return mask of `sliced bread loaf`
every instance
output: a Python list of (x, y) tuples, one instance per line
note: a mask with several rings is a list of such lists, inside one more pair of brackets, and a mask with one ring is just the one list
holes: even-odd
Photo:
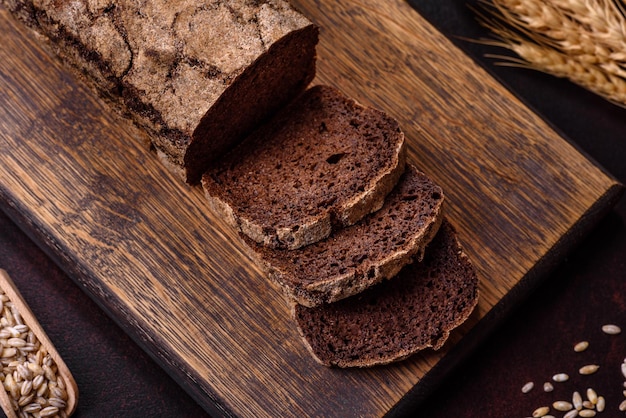
[(472, 265), (460, 246), (453, 228), (445, 219), (438, 233), (428, 247), (423, 262), (407, 265), (394, 279), (383, 282), (355, 296), (333, 303), (310, 308), (295, 304), (293, 314), (306, 345), (317, 361), (327, 366), (348, 367), (365, 367), (398, 361), (428, 347), (440, 349), (452, 330), (467, 319), (477, 303), (478, 297), (478, 279)]
[(275, 248), (295, 249), (318, 241), (330, 235), (333, 229), (351, 225), (382, 206), (385, 196), (391, 191), (404, 170), (406, 158), (404, 135), (396, 121), (381, 111), (361, 106), (335, 89), (327, 86), (314, 86), (285, 108), (274, 118), (255, 132), (203, 176), (202, 182), (209, 204), (236, 228), (256, 242)]
[(340, 229), (327, 238), (296, 250), (277, 250), (256, 243), (244, 237), (253, 257), (257, 259), (269, 277), (283, 289), (289, 299), (306, 306), (312, 306), (335, 301), (354, 295), (383, 280), (394, 277), (402, 267), (414, 260), (421, 261), (426, 246), (436, 234), (443, 218), (443, 190), (412, 165), (407, 165), (406, 171), (379, 211), (371, 214), (352, 226)]
[(283, 0), (259, 1), (231, 0), (199, 1), (135, 0), (83, 0), (67, 1), (45, 0), (0, 0), (11, 12), (47, 38), (57, 54), (76, 68), (85, 81), (118, 109), (147, 131), (155, 148), (168, 167), (192, 183), (198, 183), (209, 162), (230, 148), (263, 120), (303, 91), (314, 77), (318, 28)]

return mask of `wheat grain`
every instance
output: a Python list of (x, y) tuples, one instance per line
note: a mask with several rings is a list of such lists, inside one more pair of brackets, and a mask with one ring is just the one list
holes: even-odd
[(2, 348), (0, 356), (0, 381), (9, 396), (14, 410), (20, 413), (19, 417), (26, 417), (37, 416), (41, 417), (54, 415), (67, 416), (64, 410), (67, 406), (68, 395), (66, 389), (66, 383), (58, 373), (57, 365), (27, 325), (23, 323), (22, 317), (13, 304), (0, 289), (0, 300), (2, 304), (0, 323), (0, 344)]

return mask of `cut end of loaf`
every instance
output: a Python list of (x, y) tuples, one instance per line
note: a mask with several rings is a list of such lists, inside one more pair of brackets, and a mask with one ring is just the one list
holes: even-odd
[[(377, 210), (404, 171), (406, 160), (404, 136), (397, 122), (380, 111), (359, 105), (335, 89), (325, 86), (313, 86), (274, 118), (255, 132), (203, 176), (202, 182), (208, 197), (220, 199), (229, 204), (238, 220), (234, 226), (240, 230), (240, 225), (256, 225), (248, 229), (258, 234), (242, 231), (255, 241), (273, 248), (296, 249), (313, 243), (329, 235), (332, 229), (345, 227), (356, 222), (368, 213)], [(325, 223), (330, 223), (330, 230), (319, 226)]]
[(318, 362), (331, 367), (367, 367), (401, 360), (427, 348), (440, 349), (451, 332), (468, 318), (478, 301), (478, 279), (473, 267), (458, 242), (455, 229), (445, 220), (437, 235), (428, 247), (423, 261), (406, 266), (393, 280), (386, 281), (359, 294), (341, 301), (312, 308), (294, 304), (293, 314), (306, 345)]
[(219, 99), (201, 119), (193, 134), (192, 140), (184, 155), (184, 166), (186, 174), (186, 181), (191, 184), (199, 183), (203, 174), (215, 160), (237, 145), (248, 134), (305, 90), (314, 77), (316, 69), (316, 48), (319, 30), (315, 25), (309, 24), (302, 28), (292, 31), (272, 45), (268, 50), (240, 74)]

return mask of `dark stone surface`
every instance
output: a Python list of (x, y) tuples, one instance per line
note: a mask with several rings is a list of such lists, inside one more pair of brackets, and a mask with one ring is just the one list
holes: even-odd
[[(593, 387), (608, 400), (606, 416), (618, 416), (617, 407), (624, 398), (620, 365), (626, 355), (626, 202), (623, 198), (615, 208), (504, 323), (426, 399), (414, 416), (424, 417), (528, 417), (536, 407), (549, 404), (558, 399), (571, 399), (572, 391)], [(80, 390), (80, 401), (75, 417), (200, 417), (204, 414), (200, 407), (114, 323), (8, 218), (0, 212), (0, 267), (8, 271), (75, 376)], [(609, 103), (566, 81), (528, 70), (497, 67), (483, 53), (502, 53), (496, 49), (462, 40), (467, 37), (476, 39), (484, 34), (465, 2), (412, 0), (417, 9), (463, 49), (477, 60), (573, 143), (622, 182), (626, 182), (626, 110)], [(568, 372), (572, 377), (567, 383), (555, 384), (555, 392), (545, 393), (540, 387), (556, 372)], [(604, 323), (617, 323), (625, 330), (620, 336), (607, 336), (599, 330)], [(597, 363), (602, 367), (595, 375), (578, 376), (578, 367), (590, 363)], [(574, 353), (573, 344), (582, 339), (590, 340), (591, 346), (585, 353)], [(535, 390), (523, 395), (520, 388), (528, 381), (535, 381)]]

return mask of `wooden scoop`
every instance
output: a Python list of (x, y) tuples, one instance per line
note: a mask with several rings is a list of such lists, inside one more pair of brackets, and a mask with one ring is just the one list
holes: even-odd
[[(50, 404), (42, 406), (38, 412), (43, 416), (57, 416), (64, 412), (66, 416), (70, 416), (75, 410), (78, 397), (78, 389), (75, 381), (69, 370), (24, 300), (6, 271), (0, 269), (0, 287), (13, 306), (11, 312), (8, 325), (4, 320), (0, 319), (0, 338), (8, 343), (2, 347), (2, 359), (11, 358), (11, 352), (16, 351), (15, 358), (23, 360), (16, 368), (19, 377), (16, 381), (12, 373), (6, 374), (4, 384), (0, 382), (0, 404), (8, 418), (17, 418), (20, 412), (35, 412), (37, 406), (35, 400), (39, 395), (50, 400)], [(30, 342), (23, 334), (32, 331), (41, 348), (29, 351), (28, 343), (34, 341), (31, 335)], [(11, 395), (11, 390), (6, 388), (7, 380), (12, 381), (8, 384), (18, 385), (17, 395), (18, 399), (13, 401), (16, 390)], [(5, 317), (6, 305), (10, 302), (4, 301), (0, 310), (0, 316)], [(30, 360), (21, 354), (20, 348), (32, 354)], [(14, 410), (13, 406), (19, 398), (23, 401), (18, 410)], [(4, 338), (3, 333), (11, 332), (11, 336)], [(62, 383), (58, 384), (58, 376), (62, 377)], [(4, 361), (0, 367), (7, 368)], [(28, 396), (32, 394), (33, 398), (29, 401)], [(14, 316), (16, 310), (20, 317)], [(56, 364), (56, 373), (52, 372)], [(52, 386), (57, 388), (53, 393)], [(21, 321), (22, 325), (16, 327)], [(24, 340), (27, 345), (23, 346)], [(15, 326), (9, 328), (11, 324)], [(24, 325), (28, 327), (26, 331)]]

